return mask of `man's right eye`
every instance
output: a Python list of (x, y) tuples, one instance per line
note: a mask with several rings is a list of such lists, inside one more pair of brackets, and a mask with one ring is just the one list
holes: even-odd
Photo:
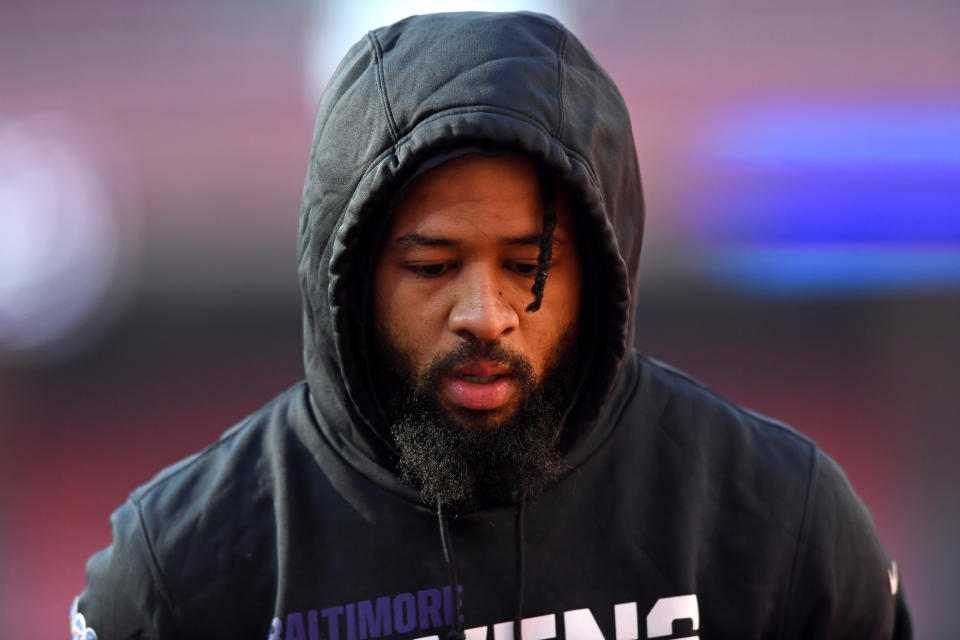
[(418, 264), (408, 265), (407, 268), (417, 275), (428, 278), (434, 278), (444, 274), (450, 267), (450, 263), (434, 263), (430, 264)]

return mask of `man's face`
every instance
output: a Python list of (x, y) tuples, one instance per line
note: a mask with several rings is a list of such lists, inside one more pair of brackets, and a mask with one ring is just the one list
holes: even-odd
[(473, 153), (444, 164), (417, 179), (398, 202), (374, 273), (373, 308), (379, 341), (404, 359), (415, 377), (423, 378), (434, 365), (436, 399), (454, 424), (477, 429), (494, 429), (515, 413), (523, 398), (525, 385), (538, 384), (550, 364), (555, 362), (564, 338), (570, 338), (578, 319), (581, 288), (581, 268), (566, 198), (558, 198), (552, 262), (541, 309), (526, 313), (537, 268), (543, 213), (539, 181), (532, 161), (518, 155), (489, 157)]
[(543, 217), (540, 182), (532, 162), (520, 155), (490, 157), (473, 154), (446, 163), (416, 179), (398, 202), (374, 268), (373, 307), (378, 355), (374, 373), (387, 404), (392, 434), (400, 455), (400, 476), (450, 505), (476, 498), (535, 494), (561, 473), (566, 466), (555, 446), (563, 411), (570, 398), (576, 366), (576, 338), (582, 275), (570, 212), (563, 194), (559, 194), (550, 269), (540, 310), (527, 312), (537, 268)]

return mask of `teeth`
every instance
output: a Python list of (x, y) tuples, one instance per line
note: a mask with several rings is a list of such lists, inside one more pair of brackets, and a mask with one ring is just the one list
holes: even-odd
[(484, 377), (472, 375), (464, 375), (459, 377), (463, 380), (472, 383), (489, 383), (494, 381), (498, 379), (503, 376), (497, 375), (488, 376)]

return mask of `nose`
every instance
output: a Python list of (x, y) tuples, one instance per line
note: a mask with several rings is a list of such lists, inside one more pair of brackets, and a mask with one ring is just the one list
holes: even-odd
[(518, 328), (519, 315), (502, 296), (502, 287), (498, 287), (495, 276), (485, 269), (477, 268), (465, 271), (459, 278), (455, 302), (450, 312), (448, 323), (450, 330), (462, 337), (467, 338), (469, 334), (479, 340), (491, 342)]

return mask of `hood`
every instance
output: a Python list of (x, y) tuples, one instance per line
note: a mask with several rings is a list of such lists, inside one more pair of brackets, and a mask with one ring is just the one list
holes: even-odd
[(332, 77), (319, 104), (304, 191), (299, 234), (299, 277), (303, 298), (304, 360), (314, 411), (342, 439), (380, 464), (390, 467), (395, 457), (381, 405), (374, 391), (368, 355), (370, 271), (395, 194), (420, 171), (467, 152), (521, 152), (551, 171), (568, 189), (582, 239), (589, 289), (600, 292), (592, 301), (591, 360), (562, 432), (561, 445), (567, 453), (581, 443), (592, 428), (623, 367), (632, 345), (634, 303), (643, 224), (643, 202), (631, 127), (624, 101), (610, 77), (577, 39), (552, 17), (529, 13), (456, 13), (415, 16), (373, 31), (349, 50)]

